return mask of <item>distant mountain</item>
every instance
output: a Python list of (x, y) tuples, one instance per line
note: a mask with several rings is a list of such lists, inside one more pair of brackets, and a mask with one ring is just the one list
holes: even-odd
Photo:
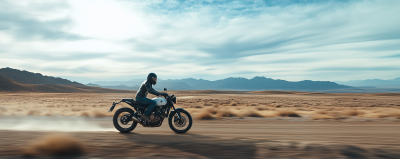
[[(140, 85), (145, 79), (131, 79), (133, 80), (125, 81), (99, 81), (91, 83), (92, 84), (96, 84), (102, 86), (117, 86), (121, 85), (130, 86)], [(87, 83), (86, 85), (88, 85)]]
[[(283, 80), (275, 80), (270, 78), (260, 77), (255, 77), (252, 79), (240, 78), (236, 78), (230, 77), (232, 78), (221, 79), (223, 80), (212, 81), (200, 79), (193, 79), (193, 78), (174, 80), (163, 80), (159, 79), (157, 83), (154, 87), (160, 89), (165, 87), (171, 90), (301, 90), (305, 91), (310, 90), (323, 90), (338, 89), (351, 88), (351, 87), (327, 81), (312, 81), (308, 80), (296, 82), (292, 82)], [(102, 87), (109, 88), (123, 87), (127, 89), (134, 90), (138, 90), (139, 86), (144, 80), (134, 80), (127, 82), (117, 82), (120, 83), (128, 83), (132, 86), (120, 85), (117, 86), (103, 85), (100, 84), (105, 84), (118, 83), (116, 82), (96, 82), (92, 83)]]
[(336, 83), (342, 84), (345, 85), (353, 86), (358, 87), (370, 87), (387, 88), (400, 88), (400, 77), (390, 80), (372, 79), (363, 80), (359, 80), (343, 81), (337, 81)]
[(45, 76), (41, 75), (43, 74), (38, 73), (34, 73), (23, 70), (23, 71), (17, 69), (7, 68), (9, 67), (0, 69), (0, 75), (7, 78), (17, 82), (19, 83), (30, 84), (54, 84), (73, 85), (83, 85), (77, 82), (72, 82), (66, 79), (58, 78), (59, 77)]
[(229, 90), (325, 90), (330, 89), (351, 88), (348, 86), (340, 85), (333, 82), (325, 81), (312, 81), (308, 80), (296, 82), (292, 82), (283, 80), (275, 80), (270, 78), (260, 77), (255, 77), (251, 79), (241, 78), (235, 78), (231, 77), (225, 79), (214, 81), (190, 79), (183, 79), (178, 81), (187, 83), (190, 86), (196, 89), (200, 89), (204, 90), (206, 89)]
[(0, 75), (0, 90), (9, 92), (11, 91), (18, 90), (25, 91), (29, 90), (29, 89), (22, 85), (10, 79)]
[[(157, 85), (153, 86), (154, 89), (162, 92), (163, 88), (167, 88), (170, 90), (194, 90), (194, 88), (193, 88), (185, 83), (186, 82), (168, 82), (162, 81), (164, 82), (158, 82)], [(90, 86), (106, 88), (114, 89), (133, 90), (138, 90), (140, 86), (141, 85), (132, 85), (134, 86), (125, 85), (121, 84), (121, 85), (102, 85), (90, 83), (85, 85)], [(104, 83), (109, 84), (114, 82), (101, 82), (104, 84)], [(144, 80), (143, 81), (134, 83), (137, 84), (137, 83), (141, 84)], [(123, 83), (122, 81), (121, 83)]]
[[(121, 90), (109, 89), (97, 87), (92, 87), (80, 84), (76, 82), (72, 82), (68, 80), (54, 77), (44, 76), (40, 74), (8, 68), (0, 69), (0, 92), (32, 92), (55, 93), (134, 93), (131, 91)], [(3, 76), (2, 74), (9, 76), (7, 77)], [(17, 82), (21, 80), (23, 82)], [(13, 79), (7, 78), (12, 77)]]

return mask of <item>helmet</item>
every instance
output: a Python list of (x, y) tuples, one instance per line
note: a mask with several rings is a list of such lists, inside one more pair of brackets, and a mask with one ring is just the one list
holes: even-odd
[(147, 81), (149, 81), (154, 85), (156, 85), (156, 81), (153, 80), (153, 77), (157, 78), (157, 75), (154, 73), (149, 73), (147, 77)]

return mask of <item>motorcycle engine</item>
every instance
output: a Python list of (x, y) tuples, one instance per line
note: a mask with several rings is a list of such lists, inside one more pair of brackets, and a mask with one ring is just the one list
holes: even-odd
[(162, 116), (160, 107), (156, 107), (154, 111), (154, 112), (151, 113), (150, 118), (151, 122), (154, 124), (156, 124), (160, 122), (164, 117)]

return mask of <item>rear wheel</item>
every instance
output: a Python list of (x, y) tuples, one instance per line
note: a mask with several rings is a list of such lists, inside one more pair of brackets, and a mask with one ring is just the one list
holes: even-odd
[[(177, 110), (173, 112), (170, 113), (168, 120), (170, 128), (175, 132), (178, 133), (184, 133), (188, 131), (191, 127), (193, 122), (192, 119), (191, 115), (186, 111), (184, 110)], [(178, 116), (176, 113), (176, 111), (178, 111), (180, 112), (181, 120), (179, 120)]]
[(134, 113), (134, 111), (132, 109), (128, 108), (119, 108), (115, 113), (113, 117), (113, 121), (114, 127), (118, 130), (123, 133), (127, 133), (135, 129), (137, 125), (137, 122), (133, 121), (132, 118), (130, 118)]

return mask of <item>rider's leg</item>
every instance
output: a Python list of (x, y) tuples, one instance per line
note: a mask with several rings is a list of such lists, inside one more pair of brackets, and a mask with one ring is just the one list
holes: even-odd
[(144, 114), (143, 114), (141, 118), (147, 120), (145, 121), (149, 121), (150, 122), (149, 118), (150, 114), (155, 107), (156, 106), (156, 102), (155, 101), (144, 97), (145, 98), (136, 98), (137, 102), (144, 104), (149, 105), (147, 108), (147, 109)]

